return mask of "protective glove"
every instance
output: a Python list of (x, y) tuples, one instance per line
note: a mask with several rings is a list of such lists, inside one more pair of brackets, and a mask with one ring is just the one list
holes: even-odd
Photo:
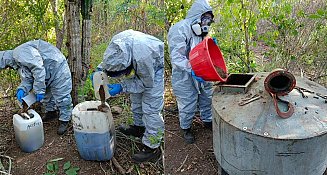
[(212, 38), (216, 45), (218, 45), (218, 41), (215, 37), (213, 38)]
[(109, 94), (112, 96), (114, 96), (118, 94), (122, 91), (122, 87), (121, 84), (109, 84), (107, 85), (109, 90)]
[(44, 99), (44, 94), (37, 94), (36, 97), (36, 101), (39, 102), (43, 99)]
[(193, 70), (191, 72), (192, 77), (196, 79), (198, 82), (202, 83), (205, 81), (200, 77), (196, 76)]
[(23, 102), (22, 98), (25, 97), (25, 91), (22, 89), (17, 89), (16, 94), (16, 96), (19, 102), (22, 103)]

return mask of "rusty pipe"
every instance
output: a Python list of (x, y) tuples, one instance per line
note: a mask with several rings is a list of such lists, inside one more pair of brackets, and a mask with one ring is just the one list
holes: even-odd
[(281, 69), (275, 69), (267, 76), (264, 82), (264, 86), (267, 92), (275, 94), (281, 96), (286, 95), (293, 90), (296, 84), (296, 80), (294, 76), (289, 72), (285, 70)]
[[(266, 91), (271, 95), (274, 101), (274, 105), (276, 109), (278, 115), (283, 118), (289, 118), (294, 112), (294, 108), (292, 104), (284, 100), (279, 99), (278, 96), (281, 96), (286, 95), (293, 90), (296, 84), (296, 80), (294, 76), (289, 72), (285, 70), (281, 69), (275, 69), (267, 76), (264, 82), (264, 86)], [(280, 110), (277, 104), (279, 101), (288, 105), (288, 111), (284, 112), (280, 111)]]

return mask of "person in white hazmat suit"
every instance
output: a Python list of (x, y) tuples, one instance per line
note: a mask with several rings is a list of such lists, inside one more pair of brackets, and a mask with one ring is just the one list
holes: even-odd
[(159, 157), (161, 153), (159, 146), (160, 146), (164, 131), (164, 124), (161, 112), (163, 108), (164, 80), (164, 43), (155, 37), (133, 30), (126, 30), (119, 33), (112, 38), (104, 54), (104, 60), (98, 65), (98, 70), (101, 70), (111, 77), (117, 77), (126, 76), (120, 84), (109, 84), (108, 86), (110, 95), (113, 96), (122, 93), (130, 93), (130, 98), (134, 121), (134, 125), (124, 126), (120, 126), (118, 130), (127, 135), (132, 135), (136, 137), (142, 137), (142, 142), (145, 148), (131, 157), (136, 163), (146, 162)]
[(191, 67), (189, 60), (189, 51), (205, 38), (209, 31), (210, 25), (213, 21), (214, 16), (212, 12), (212, 9), (207, 0), (196, 0), (189, 10), (185, 19), (177, 23), (170, 28), (168, 34), (168, 42), (172, 66), (172, 85), (174, 94), (177, 100), (179, 113), (180, 126), (183, 131), (184, 140), (189, 144), (194, 143), (195, 139), (191, 129), (193, 118), (198, 107), (200, 112), (200, 117), (204, 124), (208, 128), (212, 128), (212, 96), (213, 92), (212, 83), (204, 81), (201, 77), (196, 76)]
[(42, 102), (45, 106), (46, 114), (42, 119), (43, 121), (58, 117), (57, 111), (59, 108), (59, 118), (60, 124), (57, 133), (60, 135), (64, 134), (67, 130), (67, 125), (71, 119), (72, 109), (72, 100), (70, 95), (72, 88), (71, 73), (65, 57), (54, 45), (42, 40), (33, 40), (28, 42), (27, 42), (20, 45), (13, 50), (0, 51), (0, 69), (4, 69), (8, 67), (17, 70), (21, 78), (21, 82), (17, 89), (16, 94), (18, 101), (22, 103), (22, 98), (32, 91), (36, 94), (36, 102)]

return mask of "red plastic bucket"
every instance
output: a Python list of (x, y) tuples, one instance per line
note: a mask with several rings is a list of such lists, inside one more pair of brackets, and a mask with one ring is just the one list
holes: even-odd
[(222, 54), (219, 48), (212, 39), (212, 38), (207, 37), (201, 42), (192, 49), (189, 54), (189, 59), (191, 66), (194, 71), (196, 75), (202, 78), (207, 81), (218, 81), (225, 82), (227, 79), (227, 71), (225, 62)]

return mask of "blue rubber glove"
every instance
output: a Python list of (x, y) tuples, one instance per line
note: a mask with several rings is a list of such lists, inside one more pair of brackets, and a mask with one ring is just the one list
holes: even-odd
[(109, 89), (109, 94), (112, 96), (114, 96), (118, 94), (122, 91), (122, 87), (121, 84), (109, 84), (107, 85)]
[(218, 41), (215, 37), (213, 38), (212, 38), (216, 45), (218, 45)]
[(200, 77), (196, 76), (193, 70), (191, 72), (192, 77), (196, 79), (198, 82), (202, 83), (205, 81)]
[(23, 102), (22, 98), (25, 97), (25, 91), (22, 89), (17, 89), (16, 94), (16, 96), (19, 102), (22, 103)]
[(39, 102), (43, 99), (44, 99), (44, 94), (37, 94), (36, 97), (36, 101)]

